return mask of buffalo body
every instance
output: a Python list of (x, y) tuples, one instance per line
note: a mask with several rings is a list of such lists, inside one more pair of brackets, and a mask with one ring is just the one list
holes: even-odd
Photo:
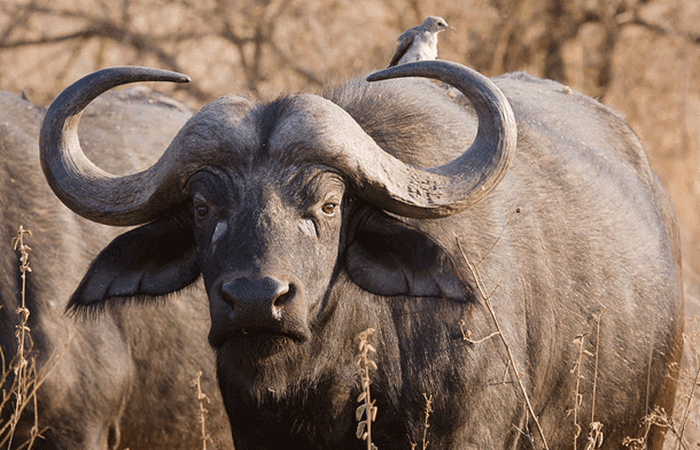
[[(326, 93), (327, 100), (311, 95), (294, 95), (261, 105), (239, 97), (225, 97), (204, 107), (179, 132), (157, 165), (131, 178), (84, 177), (56, 156), (78, 152), (75, 146), (59, 144), (76, 129), (61, 112), (79, 108), (110, 83), (87, 89), (112, 77), (111, 85), (134, 81), (132, 74), (100, 73), (75, 85), (54, 103), (56, 109), (42, 132), (45, 172), (58, 195), (77, 212), (91, 219), (123, 226), (149, 222), (115, 239), (96, 259), (71, 300), (74, 308), (94, 307), (119, 297), (158, 296), (183, 288), (202, 276), (208, 293), (211, 319), (209, 341), (217, 353), (217, 374), (237, 449), (358, 448), (356, 407), (359, 394), (357, 335), (371, 327), (376, 369), (370, 370), (371, 396), (378, 410), (370, 438), (380, 448), (409, 448), (424, 441), (426, 400), (432, 400), (427, 439), (433, 449), (539, 448), (542, 439), (516, 380), (520, 379), (549, 448), (574, 448), (577, 422), (582, 429), (578, 445), (587, 437), (591, 421), (603, 423), (603, 448), (619, 448), (625, 438), (643, 435), (642, 420), (656, 406), (672, 412), (675, 390), (674, 377), (682, 346), (682, 299), (679, 249), (673, 208), (635, 135), (621, 118), (597, 102), (556, 83), (516, 74), (485, 81), (465, 68), (442, 62), (419, 62), (387, 69), (382, 76), (428, 75), (448, 82), (461, 90), (424, 80), (353, 81)], [(649, 436), (649, 448), (661, 448), (663, 432), (655, 427)], [(79, 202), (75, 186), (94, 191), (96, 201)], [(126, 201), (110, 201), (111, 191), (130, 198)], [(137, 260), (123, 257), (141, 248)]]

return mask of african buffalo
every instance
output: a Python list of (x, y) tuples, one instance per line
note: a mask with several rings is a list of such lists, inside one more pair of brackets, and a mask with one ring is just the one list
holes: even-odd
[[(66, 89), (51, 105), (42, 127), (40, 144), (44, 173), (59, 199), (88, 220), (119, 226), (142, 225), (116, 238), (96, 258), (71, 299), (71, 308), (86, 311), (130, 297), (159, 297), (184, 288), (202, 277), (208, 294), (211, 319), (209, 340), (217, 355), (217, 375), (237, 449), (361, 448), (356, 437), (358, 334), (371, 327), (377, 370), (370, 370), (371, 396), (379, 410), (370, 437), (378, 448), (407, 449), (422, 442), (427, 398), (432, 400), (426, 439), (434, 449), (493, 449), (541, 447), (543, 436), (550, 449), (574, 448), (577, 420), (580, 448), (593, 421), (603, 424), (602, 448), (619, 448), (624, 438), (642, 436), (641, 420), (656, 406), (672, 412), (683, 321), (679, 249), (673, 207), (650, 167), (640, 142), (620, 118), (600, 104), (557, 83), (514, 73), (490, 80), (462, 66), (444, 61), (425, 61), (398, 66), (328, 91), (325, 97), (307, 94), (286, 96), (262, 105), (240, 97), (224, 97), (205, 106), (183, 126), (160, 159), (145, 171), (126, 176), (112, 176), (93, 165), (79, 149), (77, 127), (80, 111), (94, 98), (114, 86), (136, 81), (187, 81), (182, 75), (141, 68), (115, 68), (93, 73)], [(664, 430), (652, 428), (648, 448), (661, 448)], [(414, 77), (436, 78), (445, 84)]]
[[(203, 371), (202, 384), (212, 403), (207, 405), (209, 431), (220, 449), (232, 446), (228, 421), (216, 385), (214, 354), (206, 342), (206, 332), (209, 322), (205, 292), (201, 285), (171, 298), (172, 308), (160, 308), (154, 305), (137, 305), (133, 308), (107, 311), (95, 320), (81, 320), (67, 316), (65, 310), (71, 294), (92, 259), (116, 234), (116, 230), (87, 221), (77, 216), (60, 203), (51, 192), (41, 172), (38, 149), (39, 129), (46, 111), (13, 94), (2, 91), (0, 98), (0, 221), (3, 236), (0, 244), (0, 342), (7, 371), (16, 350), (15, 328), (18, 323), (21, 286), (18, 255), (9, 244), (21, 224), (34, 233), (26, 242), (31, 248), (26, 301), (30, 311), (29, 326), (38, 368), (49, 373), (37, 394), (38, 412), (31, 401), (12, 439), (14, 449), (29, 441), (36, 411), (40, 433), (33, 449), (183, 449), (202, 448), (196, 393), (190, 385), (199, 370)], [(87, 153), (107, 169), (122, 173), (136, 170), (152, 163), (179, 128), (193, 114), (182, 105), (141, 87), (102, 97), (85, 111), (83, 123), (86, 129), (81, 138)], [(0, 415), (0, 426), (7, 425), (16, 398), (11, 395)], [(10, 378), (2, 388), (5, 400), (14, 372), (9, 371)], [(0, 438), (9, 437), (7, 429)]]

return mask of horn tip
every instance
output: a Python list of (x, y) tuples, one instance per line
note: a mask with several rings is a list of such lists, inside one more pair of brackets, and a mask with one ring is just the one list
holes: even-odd
[(386, 71), (389, 69), (384, 69), (373, 73), (366, 77), (366, 81), (371, 82), (383, 80), (387, 78)]
[[(426, 71), (431, 71), (442, 66), (453, 66), (456, 64), (443, 60), (425, 60), (421, 61), (416, 61), (393, 66), (374, 72), (366, 77), (366, 81), (370, 82), (396, 78), (413, 76), (426, 77)], [(432, 78), (429, 74), (427, 78)]]

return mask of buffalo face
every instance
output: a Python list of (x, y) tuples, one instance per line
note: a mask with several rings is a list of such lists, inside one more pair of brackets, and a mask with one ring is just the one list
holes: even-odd
[[(238, 340), (284, 344), (304, 343), (311, 335), (309, 320), (320, 307), (326, 288), (329, 284), (337, 257), (342, 218), (341, 206), (345, 189), (342, 178), (326, 168), (314, 167), (281, 169), (273, 166), (232, 175), (213, 168), (204, 169), (193, 175), (188, 184), (192, 205), (192, 219), (198, 262), (209, 295), (212, 318), (210, 341), (214, 348), (220, 349), (225, 342)], [(259, 346), (267, 353), (282, 347), (276, 344)]]

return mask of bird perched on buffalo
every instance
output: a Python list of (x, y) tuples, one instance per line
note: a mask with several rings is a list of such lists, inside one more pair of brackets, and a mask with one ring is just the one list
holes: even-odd
[(409, 62), (425, 60), (432, 60), (437, 59), (437, 53), (438, 33), (446, 29), (455, 29), (442, 18), (438, 16), (429, 16), (419, 25), (411, 28), (403, 32), (397, 39), (397, 48), (389, 64), (389, 67)]

